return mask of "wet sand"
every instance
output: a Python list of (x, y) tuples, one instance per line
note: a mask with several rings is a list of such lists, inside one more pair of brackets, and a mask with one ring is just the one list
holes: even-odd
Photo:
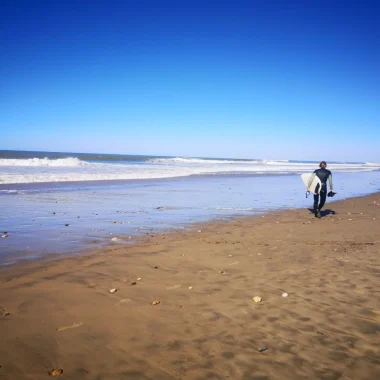
[[(307, 209), (285, 211), (227, 222), (199, 224), (193, 230), (152, 237), (147, 235), (136, 245), (115, 245), (84, 255), (51, 261), (36, 261), (0, 269), (0, 379), (48, 379), (50, 370), (63, 368), (62, 379), (311, 379), (380, 379), (380, 272), (379, 268), (380, 240), (380, 192), (369, 196), (328, 203), (321, 220), (314, 218)], [(259, 295), (263, 300), (257, 304), (251, 299)], [(259, 353), (259, 346), (264, 346), (268, 349)]]

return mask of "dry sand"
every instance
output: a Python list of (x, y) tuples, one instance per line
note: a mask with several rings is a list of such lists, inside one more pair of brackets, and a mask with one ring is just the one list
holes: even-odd
[[(63, 369), (62, 379), (318, 379), (380, 379), (380, 296), (379, 288), (380, 220), (380, 193), (374, 195), (326, 204), (336, 214), (327, 211), (322, 219), (316, 219), (305, 209), (280, 212), (228, 222), (197, 225), (194, 230), (147, 238), (135, 245), (115, 245), (92, 254), (66, 258), (56, 261), (40, 261), (1, 269), (0, 277), (0, 379), (48, 379), (51, 369)], [(256, 304), (252, 299), (255, 295), (263, 298)], [(258, 346), (267, 346), (267, 351), (259, 352)]]

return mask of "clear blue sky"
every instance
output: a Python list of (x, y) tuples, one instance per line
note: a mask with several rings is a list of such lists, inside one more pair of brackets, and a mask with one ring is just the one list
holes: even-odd
[(0, 62), (0, 149), (66, 151), (199, 156), (380, 161), (380, 1), (335, 2), (331, 1), (226, 1), (114, 1), (32, 1), (0, 0), (1, 57)]

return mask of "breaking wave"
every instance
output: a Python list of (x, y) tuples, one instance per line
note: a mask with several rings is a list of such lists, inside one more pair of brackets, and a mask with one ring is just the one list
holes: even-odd
[(44, 158), (18, 159), (0, 159), (0, 166), (23, 166), (46, 167), (73, 167), (85, 165), (88, 165), (88, 163), (77, 158), (73, 157), (62, 158), (56, 159), (50, 159), (46, 157)]
[[(0, 184), (47, 182), (100, 181), (113, 180), (127, 180), (173, 178), (178, 177), (208, 175), (218, 176), (253, 175), (283, 175), (300, 174), (313, 171), (318, 167), (316, 163), (309, 162), (282, 160), (246, 160), (194, 158), (180, 157), (167, 158), (159, 157), (147, 157), (139, 161), (134, 160), (124, 161), (86, 161), (75, 157), (53, 158), (0, 158)], [(380, 170), (380, 164), (374, 163), (331, 163), (328, 168), (335, 172), (360, 172)]]

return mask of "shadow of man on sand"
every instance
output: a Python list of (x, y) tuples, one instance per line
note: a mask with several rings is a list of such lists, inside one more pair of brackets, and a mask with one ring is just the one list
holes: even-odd
[[(329, 209), (324, 209), (326, 210), (321, 210), (321, 217), (324, 217), (331, 214), (331, 215), (335, 215), (337, 213), (333, 210)], [(310, 208), (307, 209), (314, 215), (314, 209)]]

